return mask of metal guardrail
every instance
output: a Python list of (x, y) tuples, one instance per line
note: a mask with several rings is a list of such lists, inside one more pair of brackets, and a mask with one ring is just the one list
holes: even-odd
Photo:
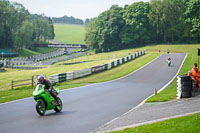
[(58, 82), (62, 82), (75, 79), (78, 78), (79, 78), (96, 73), (106, 70), (113, 68), (127, 62), (136, 58), (140, 56), (145, 54), (146, 51), (144, 49), (143, 51), (139, 51), (136, 53), (134, 53), (131, 55), (126, 56), (106, 64), (104, 64), (100, 66), (93, 66), (95, 67), (79, 70), (77, 71), (64, 73), (51, 75), (49, 78), (51, 83), (54, 84)]
[(28, 70), (37, 69), (41, 69), (46, 68), (48, 67), (31, 67), (17, 66), (6, 66), (3, 68), (7, 68), (18, 69), (23, 69)]

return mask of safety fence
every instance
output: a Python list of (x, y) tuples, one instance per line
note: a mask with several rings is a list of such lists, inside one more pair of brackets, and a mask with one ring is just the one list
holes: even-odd
[[(31, 75), (33, 76), (28, 79), (18, 80), (12, 80), (11, 83), (11, 89), (12, 89), (22, 86), (26, 86), (27, 85), (28, 86), (33, 85), (31, 86), (37, 85), (37, 77), (41, 75), (33, 75)], [(45, 79), (48, 77), (45, 75), (42, 75), (43, 76), (44, 76)]]
[(11, 85), (11, 89), (14, 89), (12, 88), (22, 86), (26, 85), (30, 85), (30, 83), (33, 87), (34, 81), (34, 77), (33, 75), (31, 79), (28, 79), (20, 80), (16, 81), (12, 80)]
[(28, 70), (39, 69), (48, 68), (46, 67), (32, 67), (18, 66), (8, 66), (4, 68), (18, 69), (23, 69)]
[(37, 62), (38, 62), (49, 59), (61, 56), (65, 54), (65, 51), (62, 49), (58, 49), (55, 51), (44, 54), (41, 54), (33, 56), (25, 57), (20, 57), (9, 59), (4, 59), (6, 60), (0, 62), (3, 62), (5, 68), (6, 67), (10, 67), (20, 65), (32, 65), (36, 63)]
[(92, 75), (90, 74), (101, 72), (105, 70), (111, 69), (122, 64), (134, 59), (145, 54), (146, 52), (146, 50), (142, 50), (144, 51), (141, 51), (134, 53), (131, 55), (129, 55), (125, 57), (117, 59), (116, 60), (109, 63), (97, 66), (95, 66), (91, 68), (84, 69), (72, 72), (68, 72), (64, 73), (56, 74), (50, 76), (49, 79), (52, 84), (59, 83), (57, 82), (62, 82), (75, 79), (83, 77), (88, 75)]

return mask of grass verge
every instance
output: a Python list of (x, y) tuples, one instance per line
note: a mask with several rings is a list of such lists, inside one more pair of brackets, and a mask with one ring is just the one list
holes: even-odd
[(198, 133), (200, 130), (200, 125), (199, 127), (200, 121), (200, 113), (196, 113), (198, 114), (195, 114), (183, 117), (172, 119), (156, 123), (147, 125), (145, 125), (133, 128), (127, 129), (121, 131), (109, 132), (112, 133)]

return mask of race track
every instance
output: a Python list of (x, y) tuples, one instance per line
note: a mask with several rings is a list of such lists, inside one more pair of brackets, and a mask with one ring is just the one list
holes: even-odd
[[(88, 133), (93, 131), (102, 125), (111, 120), (123, 114), (131, 109), (136, 106), (149, 96), (153, 94), (155, 88), (160, 89), (170, 81), (174, 77), (183, 61), (186, 54), (169, 54), (171, 55), (164, 54), (152, 62), (141, 69), (127, 76), (113, 81), (102, 83), (94, 84), (86, 86), (63, 91), (61, 92), (60, 96), (63, 102), (64, 107), (61, 113), (56, 113), (53, 111), (48, 111), (45, 116), (39, 116), (35, 110), (35, 106), (36, 102), (31, 98), (25, 99), (4, 104), (0, 104), (0, 133), (68, 133)], [(172, 66), (168, 68), (166, 60), (169, 55), (172, 59)]]

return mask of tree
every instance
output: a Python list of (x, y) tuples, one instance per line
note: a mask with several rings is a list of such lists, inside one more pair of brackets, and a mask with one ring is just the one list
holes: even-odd
[(54, 29), (53, 25), (48, 18), (47, 18), (42, 15), (34, 15), (33, 18), (34, 32), (33, 34), (34, 42), (39, 42), (41, 40), (45, 41), (51, 39), (53, 39), (55, 35), (54, 33)]
[(118, 5), (113, 5), (110, 9), (100, 14), (96, 20), (92, 22), (90, 22), (86, 29), (86, 40), (85, 38), (86, 43), (89, 43), (91, 47), (96, 49), (96, 51), (100, 52), (104, 51), (105, 52), (119, 49), (121, 43), (120, 34), (123, 23), (122, 16), (122, 8), (117, 6)]
[(171, 40), (172, 44), (175, 40), (175, 36), (177, 41), (180, 37), (181, 39), (182, 34), (184, 31), (183, 15), (184, 13), (184, 1), (182, 0), (175, 0), (177, 1), (171, 0), (165, 0), (165, 5), (167, 10), (164, 11), (166, 11), (165, 13), (167, 17), (166, 18), (168, 25), (167, 32), (167, 36), (172, 39)]
[(86, 44), (91, 48), (89, 49), (97, 49), (95, 50), (99, 49), (98, 40), (97, 36), (98, 38), (98, 27), (94, 21), (92, 22), (91, 22), (85, 25), (85, 29), (86, 31), (85, 36), (85, 40), (84, 40)]
[(85, 20), (85, 24), (90, 22), (90, 20), (88, 18)]
[(7, 48), (17, 50), (19, 50), (23, 48), (31, 48), (32, 46), (33, 41), (40, 41), (38, 40), (43, 39), (45, 40), (54, 38), (55, 34), (54, 33), (54, 29), (53, 24), (51, 19), (48, 20), (48, 18), (44, 16), (40, 15), (32, 15), (26, 10), (22, 4), (6, 1), (8, 0), (1, 0), (0, 3), (0, 48)]
[(191, 27), (190, 31), (193, 37), (196, 38), (200, 38), (200, 8), (199, 10), (200, 4), (200, 0), (188, 0), (190, 1), (186, 2), (186, 6), (185, 17), (185, 19), (186, 17), (185, 22), (191, 26)]
[(48, 19), (50, 27), (50, 39), (54, 39), (55, 35), (54, 31), (54, 27), (52, 19), (49, 17)]
[(9, 1), (3, 0), (1, 1), (0, 2), (0, 12), (1, 10), (0, 17), (1, 17), (0, 24), (0, 43), (3, 45), (0, 47), (7, 48), (13, 48), (14, 41), (15, 37), (15, 34), (19, 27), (22, 25), (23, 21), (27, 20), (29, 17), (29, 13), (23, 6), (23, 5), (16, 3), (12, 2), (11, 4)]
[(166, 38), (167, 24), (167, 17), (165, 13), (166, 9), (165, 2), (164, 4), (163, 0), (151, 0), (150, 5), (151, 5), (151, 9), (149, 15), (148, 14), (150, 22), (156, 29), (156, 32), (157, 40), (155, 41), (159, 42), (161, 41), (160, 36), (164, 36), (163, 37), (164, 42), (166, 42)]
[(17, 31), (15, 34), (15, 44), (14, 46), (17, 51), (19, 51), (23, 48), (28, 48), (32, 47), (33, 41), (32, 42), (32, 37), (34, 29), (34, 28), (32, 23), (28, 21), (24, 21), (22, 25)]
[(125, 44), (144, 44), (150, 40), (150, 37), (148, 33), (152, 32), (150, 27), (151, 27), (149, 23), (148, 14), (150, 10), (150, 6), (148, 2), (136, 2), (129, 6), (126, 6), (124, 10), (123, 17), (124, 22), (125, 20), (125, 25), (124, 25), (121, 33), (122, 43)]
[(84, 23), (86, 24), (92, 22), (90, 21), (94, 21), (96, 18), (97, 17), (93, 18), (90, 18), (92, 19), (87, 18)]
[(65, 16), (59, 18), (53, 17), (52, 19), (54, 23), (60, 23), (73, 24), (83, 24), (84, 23), (83, 20), (77, 18), (71, 17), (73, 16), (69, 17), (65, 15)]

